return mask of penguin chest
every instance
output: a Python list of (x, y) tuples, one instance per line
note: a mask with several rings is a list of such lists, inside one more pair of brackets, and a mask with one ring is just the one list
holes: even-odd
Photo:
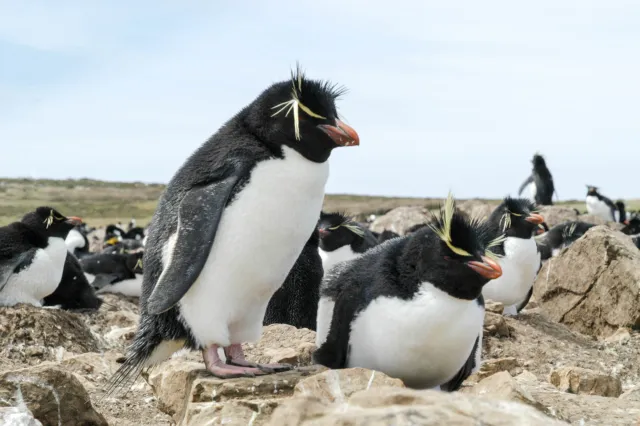
[(506, 307), (518, 303), (524, 299), (534, 282), (541, 260), (534, 238), (527, 239), (511, 237), (507, 237), (504, 243), (504, 247), (505, 255), (498, 261), (504, 273), (500, 277), (490, 281), (483, 287), (483, 296), (487, 299), (503, 303)]
[(586, 203), (587, 209), (589, 214), (593, 214), (601, 217), (607, 220), (614, 220), (611, 207), (606, 204), (606, 203), (595, 196), (586, 196)]
[(476, 301), (457, 299), (440, 290), (426, 281), (412, 300), (403, 300), (398, 298), (380, 297), (371, 302), (352, 322), (350, 342), (351, 352), (347, 363), (348, 367), (361, 367), (379, 370), (393, 377), (400, 378), (409, 386), (420, 388), (432, 388), (447, 382), (457, 373), (469, 358), (475, 342), (482, 330), (484, 310)]
[(325, 274), (335, 265), (338, 263), (356, 258), (360, 254), (353, 251), (350, 245), (346, 245), (333, 251), (325, 251), (320, 248), (318, 249), (322, 261), (323, 267)]
[[(292, 149), (283, 146), (285, 158), (269, 160), (258, 163), (252, 171), (249, 180), (222, 215), (213, 245), (200, 275), (181, 300), (181, 315), (197, 338), (205, 342), (221, 342), (220, 333), (210, 332), (212, 319), (228, 325), (232, 341), (247, 341), (259, 336), (267, 304), (274, 292), (282, 285), (317, 223), (324, 198), (324, 189), (329, 173), (328, 163), (315, 163), (308, 160)], [(250, 333), (243, 333), (249, 327), (255, 330)]]
[(80, 232), (73, 228), (68, 234), (65, 240), (65, 243), (70, 253), (73, 253), (75, 249), (85, 248), (86, 244), (84, 236)]
[(38, 249), (31, 263), (23, 269), (11, 276), (2, 292), (2, 304), (9, 305), (19, 303), (27, 303), (39, 305), (41, 300), (55, 291), (61, 281), (65, 261), (67, 254), (67, 247), (63, 239), (53, 237), (48, 239), (48, 245), (43, 249)]

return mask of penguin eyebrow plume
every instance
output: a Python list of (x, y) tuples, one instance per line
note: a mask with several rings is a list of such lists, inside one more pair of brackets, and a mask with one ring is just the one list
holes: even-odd
[(294, 75), (292, 71), (292, 76), (291, 80), (292, 84), (292, 99), (281, 103), (272, 107), (271, 109), (279, 109), (270, 116), (274, 117), (286, 109), (285, 118), (293, 111), (294, 128), (296, 140), (300, 141), (299, 116), (299, 109), (300, 109), (310, 116), (319, 119), (327, 119), (325, 117), (315, 113), (300, 101), (300, 95), (302, 92), (302, 82), (304, 75), (298, 66)]
[(365, 233), (359, 226), (352, 224), (351, 224), (349, 218), (342, 223), (338, 225), (328, 228), (330, 230), (335, 230), (339, 228), (339, 227), (343, 227), (360, 237), (363, 237)]
[(504, 222), (503, 227), (503, 231), (505, 231), (509, 228), (511, 227), (511, 214), (512, 214), (508, 209), (502, 216), (500, 220), (500, 224)]
[(48, 229), (52, 224), (54, 220), (54, 213), (52, 209), (51, 208), (49, 216), (42, 222), (45, 223), (46, 223), (46, 229)]
[(143, 267), (142, 259), (138, 259), (134, 267), (134, 270), (138, 268), (140, 269), (144, 268)]
[(455, 208), (455, 203), (452, 192), (449, 192), (445, 204), (435, 222), (428, 225), (439, 238), (456, 254), (462, 256), (471, 256), (471, 254), (464, 250), (453, 245), (451, 234), (451, 225)]
[(505, 234), (502, 234), (492, 240), (486, 245), (485, 256), (486, 256), (495, 261), (499, 260), (502, 256), (489, 250), (491, 249), (490, 248), (498, 246), (502, 244), (506, 239), (507, 238)]

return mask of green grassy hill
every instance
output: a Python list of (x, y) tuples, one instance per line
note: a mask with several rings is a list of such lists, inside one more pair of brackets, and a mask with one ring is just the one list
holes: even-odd
[[(109, 182), (86, 179), (63, 180), (29, 179), (14, 179), (0, 178), (0, 227), (20, 218), (23, 214), (39, 206), (48, 205), (54, 207), (66, 215), (82, 216), (91, 226), (99, 226), (120, 221), (126, 224), (133, 216), (142, 227), (147, 224), (154, 212), (158, 198), (164, 189), (164, 185), (160, 184)], [(341, 210), (359, 216), (383, 213), (395, 207), (408, 205), (433, 207), (439, 203), (441, 199), (431, 198), (410, 198), (329, 194), (325, 200), (325, 210)], [(571, 200), (558, 204), (576, 207), (581, 211), (585, 209), (583, 200)], [(640, 209), (640, 200), (628, 200), (628, 209)]]

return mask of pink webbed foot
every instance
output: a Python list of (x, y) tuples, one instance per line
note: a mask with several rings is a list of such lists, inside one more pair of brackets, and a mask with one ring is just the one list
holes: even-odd
[(291, 370), (294, 366), (287, 364), (281, 364), (277, 363), (271, 364), (260, 364), (251, 362), (246, 360), (244, 354), (241, 344), (233, 344), (223, 349), (224, 350), (228, 365), (238, 366), (248, 368), (255, 368), (260, 370), (265, 373), (273, 373)]
[(219, 345), (211, 345), (202, 351), (205, 365), (208, 371), (212, 373), (216, 377), (223, 379), (242, 377), (254, 377), (258, 375), (268, 374), (258, 368), (247, 366), (239, 366), (227, 364), (219, 358), (218, 351)]

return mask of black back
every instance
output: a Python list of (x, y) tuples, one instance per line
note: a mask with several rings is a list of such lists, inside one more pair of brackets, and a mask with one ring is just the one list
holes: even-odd
[(62, 277), (60, 283), (54, 292), (50, 295), (44, 298), (44, 306), (50, 306), (61, 305), (61, 308), (66, 310), (87, 309), (98, 309), (103, 302), (100, 298), (96, 296), (95, 291), (89, 283), (77, 258), (68, 252), (65, 262)]
[(345, 214), (336, 212), (332, 213), (321, 212), (320, 219), (318, 225), (320, 240), (319, 247), (326, 252), (334, 251), (342, 247), (349, 245), (354, 252), (358, 253), (362, 253), (378, 244), (377, 239), (369, 229), (348, 218)]
[(123, 238), (127, 239), (142, 240), (145, 236), (144, 229), (141, 227), (133, 227), (124, 234)]
[(533, 171), (532, 175), (536, 186), (536, 196), (535, 202), (539, 205), (553, 205), (552, 197), (555, 190), (553, 179), (551, 174), (546, 165), (544, 158), (540, 154), (535, 154), (532, 161), (533, 165)]
[(101, 275), (110, 277), (110, 283), (114, 284), (123, 280), (136, 278), (136, 273), (143, 273), (142, 262), (143, 252), (139, 252), (130, 254), (110, 253), (100, 253), (89, 256), (80, 260), (80, 264), (84, 272), (97, 276)]
[(618, 200), (615, 204), (617, 209), (619, 213), (619, 217), (618, 221), (619, 223), (623, 223), (626, 221), (627, 217), (626, 213), (625, 204), (622, 200)]
[(613, 211), (617, 211), (617, 207), (610, 198), (607, 197), (600, 194), (597, 187), (587, 185), (587, 196), (593, 196), (597, 197), (600, 201), (604, 202), (606, 205), (612, 209), (612, 213), (613, 215)]
[(400, 236), (400, 235), (390, 230), (385, 230), (380, 233), (379, 233), (377, 237), (378, 243), (379, 244), (390, 239), (392, 239)]
[(640, 217), (636, 216), (633, 216), (629, 221), (629, 223), (620, 231), (628, 235), (631, 235), (640, 234)]
[(582, 236), (592, 227), (597, 225), (579, 221), (569, 221), (554, 226), (547, 232), (536, 239), (539, 251), (540, 251), (542, 260), (546, 260), (552, 257), (553, 250), (561, 249), (569, 246)]
[(263, 324), (266, 325), (279, 323), (292, 325), (298, 328), (307, 328), (316, 331), (316, 315), (318, 307), (320, 286), (323, 275), (322, 262), (318, 251), (319, 241), (318, 231), (314, 230), (312, 235), (305, 245), (299, 257), (280, 288), (274, 294), (268, 304)]
[(408, 234), (415, 232), (420, 229), (421, 229), (428, 225), (425, 223), (418, 223), (420, 224), (416, 224), (410, 227), (405, 231), (405, 235)]

